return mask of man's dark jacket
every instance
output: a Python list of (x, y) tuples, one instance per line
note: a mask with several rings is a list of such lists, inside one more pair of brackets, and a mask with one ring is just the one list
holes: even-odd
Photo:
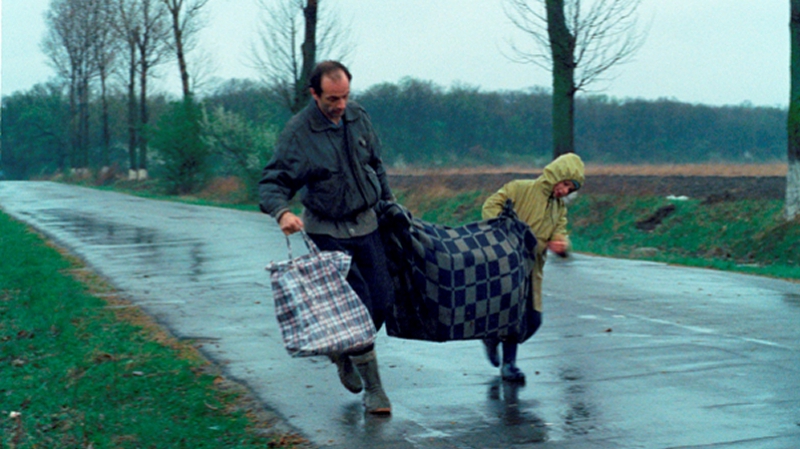
[(349, 102), (342, 119), (347, 135), (345, 151), (335, 151), (336, 145), (331, 139), (337, 128), (326, 118), (313, 101), (309, 105), (291, 119), (279, 137), (272, 160), (264, 168), (259, 186), (261, 210), (276, 218), (289, 209), (289, 200), (300, 190), (302, 204), (313, 213), (328, 220), (348, 220), (373, 207), (381, 199), (390, 200), (392, 196), (380, 156), (380, 143), (366, 112), (359, 104)]

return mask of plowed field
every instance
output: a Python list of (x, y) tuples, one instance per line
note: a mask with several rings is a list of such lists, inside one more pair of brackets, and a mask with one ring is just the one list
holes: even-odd
[[(613, 166), (586, 166), (586, 184), (581, 190), (583, 194), (622, 194), (633, 195), (684, 196), (715, 201), (759, 198), (780, 199), (785, 198), (786, 164), (732, 165), (714, 165)], [(469, 191), (473, 190), (494, 191), (510, 180), (520, 178), (534, 178), (540, 174), (541, 170), (522, 170), (511, 168), (476, 168), (452, 170), (394, 170), (389, 172), (389, 182), (393, 189), (410, 189), (445, 188), (455, 191)]]

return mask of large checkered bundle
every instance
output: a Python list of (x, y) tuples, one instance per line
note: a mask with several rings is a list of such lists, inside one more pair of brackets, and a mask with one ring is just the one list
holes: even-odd
[(449, 227), (428, 223), (412, 217), (409, 211), (396, 203), (381, 203), (378, 208), (382, 236), (385, 244), (395, 288), (395, 301), (387, 318), (387, 333), (395, 337), (433, 341), (444, 341), (516, 335), (523, 342), (535, 329), (529, 331), (528, 321), (533, 310), (530, 296), (536, 240), (528, 226), (517, 218), (509, 201), (500, 217), (456, 227)]

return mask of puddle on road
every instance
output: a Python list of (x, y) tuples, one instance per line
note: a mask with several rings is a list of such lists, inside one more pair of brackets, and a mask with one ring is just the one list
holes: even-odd
[(64, 209), (50, 209), (41, 211), (42, 214), (51, 217), (48, 221), (67, 233), (73, 235), (84, 242), (96, 245), (133, 245), (152, 244), (158, 241), (157, 232), (150, 229), (106, 221)]
[[(514, 445), (546, 442), (550, 439), (548, 432), (551, 427), (535, 412), (536, 406), (532, 401), (523, 401), (519, 399), (519, 391), (525, 388), (524, 384), (504, 382), (498, 377), (489, 384), (487, 410), (491, 416), (499, 419), (500, 425), (488, 431), (495, 436), (492, 441), (499, 447)], [(485, 440), (485, 435), (478, 437), (475, 441)]]
[(800, 294), (790, 293), (788, 293), (783, 296), (784, 301), (790, 305), (797, 307), (800, 307)]
[(558, 377), (566, 383), (564, 391), (565, 395), (565, 404), (566, 408), (561, 414), (563, 430), (567, 435), (586, 435), (598, 429), (597, 418), (597, 407), (589, 400), (590, 396), (587, 385), (581, 381), (585, 378), (581, 369), (577, 367), (564, 367), (559, 370)]
[(186, 276), (191, 281), (195, 281), (204, 274), (204, 266), (207, 258), (204, 254), (202, 241), (196, 239), (182, 238), (175, 238), (153, 229), (126, 224), (122, 224), (79, 213), (66, 209), (50, 209), (41, 211), (41, 215), (58, 234), (62, 233), (78, 239), (84, 246), (83, 251), (94, 251), (93, 247), (117, 247), (119, 257), (132, 256), (142, 261), (141, 266), (155, 273)]
[[(485, 447), (506, 447), (569, 440), (598, 432), (603, 428), (598, 405), (593, 400), (589, 385), (583, 381), (584, 376), (579, 368), (568, 367), (560, 369), (558, 377), (564, 384), (560, 386), (563, 393), (563, 404), (558, 409), (548, 410), (536, 399), (520, 399), (520, 393), (526, 388), (526, 384), (516, 384), (501, 381), (499, 377), (488, 384), (486, 408), (481, 414), (484, 418), (472, 426), (473, 431), (450, 436), (451, 439), (456, 439), (471, 443), (484, 442), (491, 445)], [(544, 416), (549, 416), (550, 422), (545, 420)]]

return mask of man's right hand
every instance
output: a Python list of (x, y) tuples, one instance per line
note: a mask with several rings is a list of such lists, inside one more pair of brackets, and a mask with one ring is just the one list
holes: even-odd
[(297, 232), (302, 230), (304, 226), (303, 221), (296, 215), (291, 212), (287, 211), (280, 216), (279, 223), (280, 228), (286, 235), (290, 235)]

